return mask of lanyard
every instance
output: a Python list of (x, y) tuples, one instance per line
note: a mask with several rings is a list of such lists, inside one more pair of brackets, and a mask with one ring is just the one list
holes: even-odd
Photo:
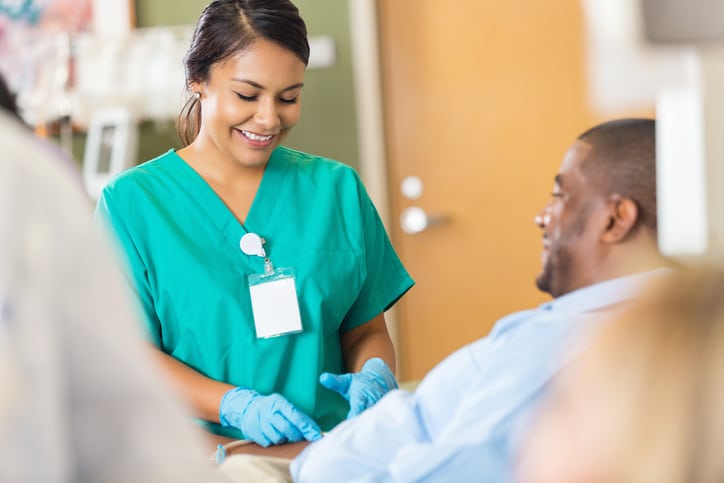
[(240, 248), (243, 253), (250, 256), (258, 256), (264, 258), (264, 271), (268, 276), (274, 272), (274, 268), (270, 258), (267, 256), (263, 246), (266, 243), (264, 239), (255, 233), (249, 232), (242, 236), (240, 240)]
[(302, 325), (296, 289), (294, 270), (290, 268), (275, 269), (263, 246), (266, 241), (256, 233), (247, 233), (240, 238), (240, 247), (243, 253), (249, 256), (258, 256), (264, 258), (264, 274), (249, 274), (248, 279), (255, 330), (258, 338), (266, 338), (302, 332)]

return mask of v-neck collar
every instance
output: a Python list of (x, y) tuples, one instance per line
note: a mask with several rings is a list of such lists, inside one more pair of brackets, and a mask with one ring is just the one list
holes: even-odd
[(259, 186), (243, 225), (234, 215), (221, 198), (198, 172), (193, 169), (175, 150), (169, 150), (179, 168), (177, 172), (182, 185), (187, 189), (189, 197), (197, 200), (212, 222), (223, 234), (225, 239), (233, 246), (238, 248), (240, 237), (249, 232), (257, 233), (262, 237), (271, 230), (276, 220), (275, 214), (286, 191), (286, 181), (289, 165), (287, 158), (277, 148), (272, 153), (265, 169)]
[(265, 169), (261, 182), (246, 218), (244, 225), (248, 231), (257, 233), (264, 237), (263, 232), (270, 229), (278, 219), (275, 214), (285, 193), (289, 161), (278, 146), (272, 153)]

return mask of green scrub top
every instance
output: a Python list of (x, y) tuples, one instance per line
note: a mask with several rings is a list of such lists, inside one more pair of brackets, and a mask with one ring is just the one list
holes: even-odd
[[(344, 164), (279, 146), (272, 154), (246, 220), (242, 225), (202, 177), (172, 150), (118, 176), (103, 191), (96, 210), (96, 219), (118, 239), (145, 314), (150, 339), (162, 350), (210, 378), (267, 394), (278, 392), (319, 423), (322, 430), (328, 430), (345, 418), (349, 404), (338, 394), (322, 387), (317, 381), (321, 372), (345, 373), (339, 335), (363, 324), (391, 306), (414, 284), (393, 249), (378, 214), (354, 170)], [(256, 339), (247, 276), (263, 273), (263, 258), (244, 254), (239, 247), (240, 238), (249, 231), (265, 238), (264, 248), (276, 267), (294, 268), (303, 332), (269, 339)], [(241, 432), (208, 422), (210, 431), (242, 439)]]

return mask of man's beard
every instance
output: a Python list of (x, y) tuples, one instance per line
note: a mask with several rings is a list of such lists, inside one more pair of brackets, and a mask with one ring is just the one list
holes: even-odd
[(536, 278), (535, 282), (538, 289), (542, 292), (551, 294), (551, 280), (552, 266), (551, 257), (549, 256), (546, 260), (541, 272)]
[(555, 246), (551, 246), (542, 270), (536, 279), (536, 285), (539, 290), (552, 296), (557, 297), (563, 294), (565, 282), (570, 279), (571, 258), (566, 250)]

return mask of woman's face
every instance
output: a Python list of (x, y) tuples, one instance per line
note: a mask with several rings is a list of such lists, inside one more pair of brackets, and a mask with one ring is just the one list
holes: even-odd
[(215, 150), (226, 159), (230, 159), (246, 167), (264, 167), (272, 152), (282, 141), (300, 119), (301, 95), (306, 65), (292, 52), (270, 41), (258, 40), (247, 49), (211, 67), (207, 82), (190, 86), (194, 91), (200, 93), (202, 120), (199, 134), (194, 142), (198, 148)]

